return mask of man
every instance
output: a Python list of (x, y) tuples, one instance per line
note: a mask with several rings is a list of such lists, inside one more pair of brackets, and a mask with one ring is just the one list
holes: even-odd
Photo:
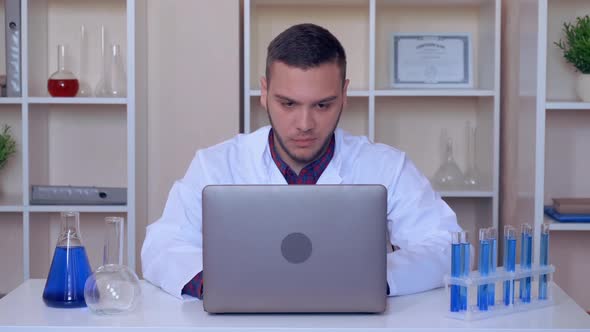
[(441, 286), (443, 274), (450, 271), (450, 231), (459, 231), (455, 215), (403, 152), (382, 144), (374, 144), (365, 137), (352, 136), (337, 128), (340, 116), (347, 102), (346, 55), (340, 43), (328, 30), (312, 24), (301, 24), (289, 28), (276, 37), (268, 47), (265, 77), (261, 78), (261, 103), (268, 113), (271, 125), (248, 135), (240, 135), (218, 145), (198, 151), (183, 179), (173, 185), (162, 216), (157, 222), (149, 226), (142, 250), (143, 273), (145, 278), (176, 297), (185, 294), (201, 298), (207, 281), (202, 281), (201, 191), (207, 184), (383, 184), (388, 190), (388, 225), (389, 237), (396, 250), (387, 255), (387, 278), (390, 295), (408, 294)]

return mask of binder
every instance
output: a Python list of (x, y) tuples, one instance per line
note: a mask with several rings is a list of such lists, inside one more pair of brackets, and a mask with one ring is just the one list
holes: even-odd
[(30, 200), (31, 205), (126, 205), (127, 201), (127, 188), (120, 188), (73, 186), (60, 186), (38, 185), (32, 185)]
[(21, 0), (5, 0), (5, 26), (6, 74), (6, 97), (21, 97), (21, 37)]

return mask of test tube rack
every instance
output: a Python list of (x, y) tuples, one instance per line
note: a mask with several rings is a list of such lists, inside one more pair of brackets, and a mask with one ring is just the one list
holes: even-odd
[[(444, 276), (444, 280), (448, 301), (445, 303), (450, 303), (450, 293), (451, 285), (466, 287), (467, 291), (467, 306), (466, 310), (455, 312), (448, 310), (447, 317), (462, 320), (470, 321), (494, 317), (519, 312), (532, 310), (553, 305), (553, 274), (556, 268), (552, 265), (541, 266), (535, 265), (530, 268), (522, 268), (517, 264), (515, 271), (505, 271), (503, 267), (498, 267), (496, 271), (485, 276), (481, 276), (477, 270), (470, 272), (467, 276), (461, 277), (452, 277), (448, 275)], [(488, 310), (480, 311), (477, 304), (477, 295), (478, 285), (495, 284), (495, 303), (488, 306)], [(526, 302), (519, 299), (519, 294), (522, 280), (527, 277), (532, 278), (530, 301)], [(546, 276), (547, 286), (546, 299), (539, 299), (539, 289), (538, 285), (541, 276)], [(504, 285), (507, 280), (512, 288), (514, 296), (509, 297), (509, 303), (505, 305), (504, 298)]]

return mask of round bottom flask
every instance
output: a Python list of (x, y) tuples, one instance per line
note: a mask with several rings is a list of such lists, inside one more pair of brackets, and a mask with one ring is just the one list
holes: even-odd
[(84, 292), (87, 306), (95, 313), (100, 314), (115, 314), (122, 313), (134, 310), (137, 304), (141, 294), (141, 290), (138, 277), (131, 269), (124, 265), (114, 264), (108, 264), (100, 267), (90, 276), (86, 282)]
[(89, 276), (85, 283), (84, 292), (86, 304), (91, 311), (97, 314), (107, 315), (112, 314), (120, 314), (134, 310), (138, 303), (141, 296), (141, 290), (138, 277), (134, 271), (122, 263), (123, 254), (122, 250), (123, 246), (123, 217), (106, 217), (105, 222), (106, 230), (103, 263), (93, 274)]

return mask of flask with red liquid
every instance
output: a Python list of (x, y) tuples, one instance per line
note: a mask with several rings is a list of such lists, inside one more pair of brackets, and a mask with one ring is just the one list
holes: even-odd
[(48, 85), (47, 85), (49, 94), (54, 97), (73, 97), (77, 94), (79, 87), (79, 82), (72, 72), (65, 69), (65, 45), (58, 45), (58, 71), (52, 74), (48, 80)]

